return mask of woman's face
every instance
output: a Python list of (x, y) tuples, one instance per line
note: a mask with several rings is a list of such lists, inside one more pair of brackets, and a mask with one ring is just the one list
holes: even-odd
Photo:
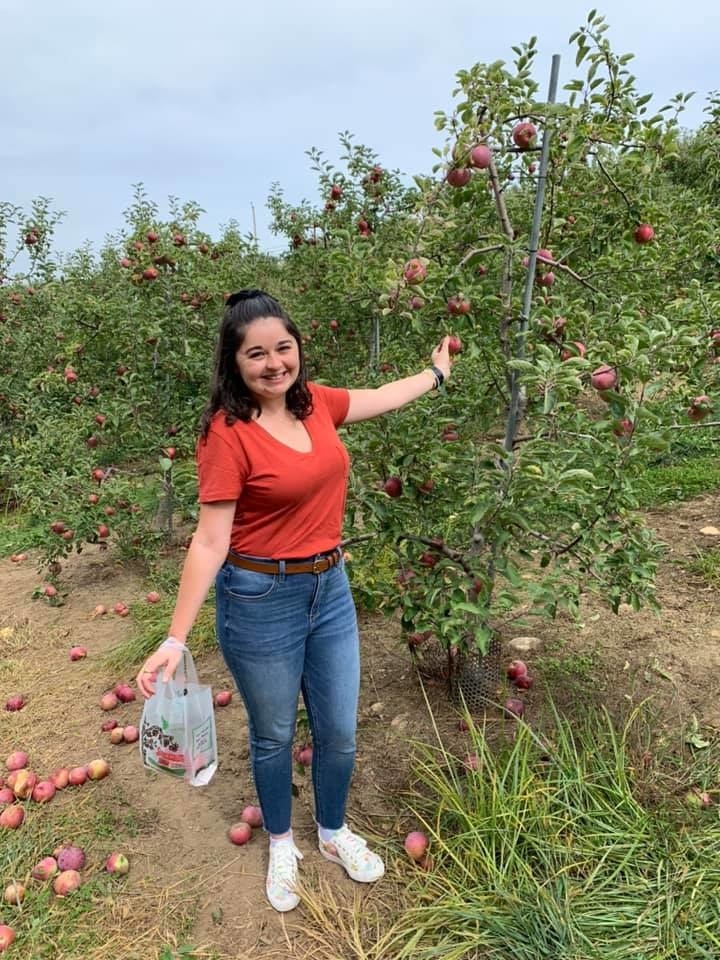
[(259, 402), (276, 399), (284, 396), (298, 377), (300, 370), (300, 362), (298, 346), (294, 337), (287, 330), (282, 320), (268, 315), (253, 321), (246, 329), (245, 338), (236, 353), (237, 368), (247, 387), (254, 397)]

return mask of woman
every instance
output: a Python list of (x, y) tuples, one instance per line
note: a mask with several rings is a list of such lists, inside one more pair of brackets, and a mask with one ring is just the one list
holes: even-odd
[(136, 680), (144, 697), (153, 696), (157, 670), (169, 681), (181, 659), (185, 641), (214, 580), (216, 588), (216, 623), (219, 646), (247, 709), (253, 777), (270, 845), (266, 890), (269, 901), (280, 912), (296, 907), (297, 850), (291, 830), (292, 747), (300, 691), (306, 707), (313, 739), (312, 778), (320, 852), (359, 882), (372, 882), (384, 874), (384, 863), (345, 823), (345, 809), (355, 756), (355, 737), (359, 682), (359, 645), (356, 615), (339, 546), (350, 462), (336, 428), (396, 410), (440, 385), (451, 374), (447, 336), (432, 354), (432, 364), (420, 373), (369, 390), (338, 389), (307, 382), (301, 334), (277, 301), (261, 290), (242, 290), (228, 299), (219, 337), (210, 401), (203, 415), (197, 451), (200, 514), (185, 562), (168, 639), (147, 659)]

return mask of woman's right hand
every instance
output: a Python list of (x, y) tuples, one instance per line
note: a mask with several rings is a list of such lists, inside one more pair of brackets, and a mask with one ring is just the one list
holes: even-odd
[(159, 670), (163, 670), (162, 678), (164, 682), (170, 682), (178, 666), (184, 655), (185, 648), (180, 646), (160, 646), (145, 662), (135, 678), (139, 691), (146, 700), (155, 694), (155, 684)]

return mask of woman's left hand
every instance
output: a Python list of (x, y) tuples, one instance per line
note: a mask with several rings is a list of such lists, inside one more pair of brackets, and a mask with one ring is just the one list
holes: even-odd
[(446, 381), (449, 379), (451, 371), (451, 364), (449, 350), (450, 336), (445, 336), (438, 346), (432, 351), (431, 360), (432, 364), (438, 367), (443, 373)]

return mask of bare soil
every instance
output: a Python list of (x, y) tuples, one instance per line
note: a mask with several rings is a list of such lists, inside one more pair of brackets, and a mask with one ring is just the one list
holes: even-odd
[[(133, 617), (91, 617), (96, 604), (142, 603), (147, 587), (138, 574), (111, 557), (91, 550), (66, 562), (62, 577), (68, 591), (60, 607), (30, 597), (42, 578), (31, 558), (22, 564), (0, 559), (0, 701), (15, 692), (25, 692), (28, 703), (20, 713), (0, 713), (0, 755), (20, 747), (29, 751), (35, 770), (83, 763), (95, 756), (106, 756), (112, 763), (111, 777), (96, 786), (104, 804), (117, 807), (118, 819), (131, 811), (136, 829), (121, 841), (133, 864), (124, 894), (118, 894), (120, 915), (141, 925), (139, 901), (172, 904), (173, 890), (191, 904), (194, 920), (187, 936), (199, 955), (222, 958), (333, 957), (360, 956), (337, 943), (336, 952), (321, 952), (308, 935), (306, 907), (280, 917), (264, 900), (266, 846), (259, 831), (247, 847), (231, 846), (225, 833), (247, 803), (255, 802), (248, 762), (247, 727), (239, 697), (217, 712), (220, 766), (210, 785), (197, 789), (142, 769), (136, 746), (112, 747), (101, 730), (100, 694), (119, 680), (134, 677), (133, 664), (123, 678), (110, 673), (102, 655), (133, 632)], [(661, 614), (622, 608), (616, 617), (591, 598), (584, 604), (580, 624), (564, 619), (534, 626), (535, 647), (526, 655), (537, 684), (525, 694), (528, 720), (541, 715), (549, 694), (569, 714), (588, 695), (615, 711), (651, 696), (660, 725), (679, 734), (695, 716), (702, 730), (720, 730), (720, 703), (715, 692), (720, 663), (720, 595), (686, 568), (692, 557), (720, 542), (720, 535), (700, 531), (720, 525), (720, 492), (649, 513), (647, 520), (667, 549), (657, 580)], [(390, 907), (408, 869), (400, 843), (408, 826), (400, 794), (408, 783), (412, 740), (435, 738), (434, 725), (450, 748), (463, 751), (463, 735), (458, 729), (458, 711), (440, 678), (421, 685), (394, 620), (362, 614), (363, 680), (359, 721), (359, 753), (347, 820), (370, 836), (388, 858), (388, 877), (372, 887), (360, 889), (317, 853), (308, 777), (297, 773), (294, 827), (298, 845), (305, 855), (301, 871), (309, 891), (330, 883), (335, 900), (363, 911)], [(163, 944), (149, 928), (128, 933), (120, 955), (147, 960), (160, 956)], [(215, 689), (230, 687), (230, 679), (220, 655), (214, 652), (200, 658), (200, 675)], [(138, 723), (141, 708), (138, 702), (124, 705), (115, 713), (123, 723)], [(67, 652), (72, 644), (87, 645), (88, 658), (71, 664)], [(507, 629), (505, 655), (514, 656), (513, 629)]]

